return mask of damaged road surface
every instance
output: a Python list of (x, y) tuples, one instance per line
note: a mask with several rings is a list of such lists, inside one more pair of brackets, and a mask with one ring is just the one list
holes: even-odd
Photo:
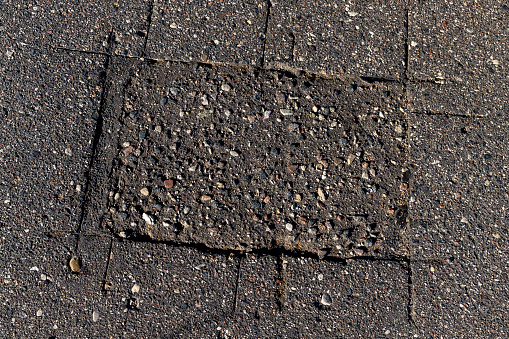
[(92, 177), (90, 227), (107, 229), (121, 237), (204, 245), (211, 248), (239, 250), (282, 248), (289, 250), (341, 257), (369, 256), (392, 257), (406, 254), (406, 194), (409, 173), (406, 167), (407, 134), (403, 85), (397, 82), (344, 81), (317, 77), (309, 74), (188, 63), (152, 62), (129, 60), (113, 60), (112, 79), (123, 79), (110, 85)]

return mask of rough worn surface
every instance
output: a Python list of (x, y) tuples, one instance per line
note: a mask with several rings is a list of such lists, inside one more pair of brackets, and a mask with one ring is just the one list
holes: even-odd
[(125, 241), (114, 243), (111, 254), (110, 267), (106, 281), (108, 293), (113, 293), (112, 298), (120, 298), (127, 314), (124, 338), (153, 337), (176, 337), (183, 334), (195, 337), (216, 337), (226, 331), (225, 325), (229, 322), (234, 302), (237, 277), (238, 257), (209, 253), (190, 248), (182, 248), (160, 244), (138, 243)]
[(0, 224), (5, 232), (30, 232), (52, 229), (77, 231), (86, 183), (85, 173), (88, 169), (103, 83), (105, 57), (45, 49), (33, 49), (14, 43), (1, 44), (0, 63), (0, 143), (0, 193), (1, 197)]
[[(123, 54), (141, 56), (146, 38), (148, 27), (148, 20), (152, 1), (144, 0), (135, 2), (119, 1), (47, 1), (25, 2), (21, 3), (4, 1), (0, 2), (0, 27), (2, 34), (13, 40), (32, 45), (60, 47), (88, 51), (104, 52), (113, 51)], [(114, 43), (114, 49), (109, 48)]]
[(406, 127), (400, 87), (376, 83), (363, 86), (292, 74), (195, 65), (164, 63), (151, 66), (142, 63), (117, 94), (122, 98), (104, 128), (112, 133), (105, 133), (101, 145), (108, 144), (109, 158), (114, 158), (109, 187), (108, 197), (105, 226), (121, 236), (147, 236), (154, 239), (191, 243), (202, 243), (214, 248), (243, 249), (278, 247), (340, 256), (373, 255), (393, 255), (405, 252), (401, 237), (404, 231), (404, 215)]
[(270, 15), (268, 25), (265, 55), (266, 64), (272, 67), (297, 68), (332, 74), (396, 78), (402, 76), (405, 70), (405, 59), (406, 17), (407, 3), (403, 1), (362, 1), (339, 3), (335, 1), (271, 1)]
[(147, 48), (149, 56), (156, 59), (167, 59), (188, 61), (217, 62), (252, 65), (260, 65), (262, 56), (264, 41), (264, 34), (267, 12), (267, 1), (260, 0), (248, 1), (237, 1), (233, 0), (219, 1), (186, 0), (170, 1), (159, 0), (155, 3)]

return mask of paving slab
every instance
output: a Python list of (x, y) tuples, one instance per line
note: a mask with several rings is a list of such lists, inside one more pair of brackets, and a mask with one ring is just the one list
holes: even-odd
[(335, 262), (328, 262), (307, 258), (297, 258), (289, 257), (287, 267), (287, 303), (290, 308), (288, 322), (300, 332), (302, 337), (327, 337), (339, 335), (346, 338), (361, 337), (382, 337), (400, 338), (409, 337), (408, 318), (408, 270), (401, 262), (358, 260), (348, 260), (346, 265)]
[(412, 1), (410, 6), (408, 39), (409, 47), (409, 79), (426, 81), (410, 83), (410, 100), (418, 111), (475, 115), (487, 115), (500, 110), (507, 97), (501, 87), (507, 92), (509, 63), (507, 59), (509, 44), (506, 38), (509, 31), (509, 11), (504, 3), (499, 1), (465, 1), (456, 3)]
[(110, 239), (97, 237), (81, 238), (79, 257), (81, 261), (81, 270), (74, 274), (69, 267), (70, 259), (75, 255), (77, 237), (63, 233), (50, 237), (43, 235), (33, 236), (28, 239), (15, 239), (14, 235), (2, 231), (2, 240), (0, 244), (3, 255), (1, 266), (1, 285), (0, 290), (3, 322), (0, 326), (0, 334), (5, 337), (74, 337), (83, 338), (118, 330), (117, 323), (123, 321), (118, 307), (111, 305), (111, 300), (107, 300), (102, 292), (102, 283), (104, 276), (109, 248)]
[(90, 229), (104, 227), (123, 237), (140, 237), (185, 243), (200, 243), (212, 248), (239, 250), (276, 247), (342, 256), (376, 255), (389, 256), (405, 252), (404, 194), (405, 190), (406, 128), (401, 86), (395, 84), (377, 83), (360, 85), (306, 76), (228, 67), (166, 62), (154, 64), (132, 61), (120, 61), (129, 63), (113, 69), (130, 70), (130, 75), (111, 89), (111, 99), (105, 111), (103, 135), (99, 145), (98, 160), (92, 185), (97, 188), (92, 197)]
[(506, 143), (507, 120), (503, 116), (486, 118), (443, 116), (418, 114), (411, 117), (410, 134), (410, 159), (412, 175), (409, 206), (414, 316), (415, 323), (420, 335), (426, 337), (457, 337), (470, 336), (503, 338), (508, 327), (504, 315), (508, 308), (507, 267), (509, 260), (508, 252), (507, 207), (507, 163), (508, 153)]
[(503, 114), (509, 98), (507, 94), (509, 89), (509, 81), (504, 81), (491, 77), (481, 79), (474, 77), (460, 83), (448, 82), (438, 83), (426, 81), (422, 81), (409, 82), (407, 86), (409, 105), (409, 110), (417, 113), (440, 114), (467, 116), (487, 117), (497, 114)]
[(0, 45), (0, 123), (2, 132), (0, 136), (0, 192), (1, 197), (0, 212), (0, 222), (4, 229), (10, 229), (14, 232), (29, 232), (55, 229), (72, 232), (78, 229), (86, 183), (85, 175), (90, 163), (92, 147), (104, 79), (105, 57), (50, 49), (34, 49), (18, 43), (3, 41)]
[(115, 292), (124, 304), (124, 309), (127, 314), (125, 332), (125, 337), (174, 337), (184, 334), (198, 338), (208, 338), (225, 333), (227, 324), (232, 313), (236, 287), (238, 263), (238, 257), (234, 255), (215, 254), (189, 248), (150, 243), (140, 243), (128, 241), (115, 241), (113, 245), (110, 264), (107, 279), (108, 289)]
[(509, 327), (508, 321), (506, 316), (509, 308), (509, 295), (507, 270), (509, 262), (507, 253), (503, 256), (493, 256), (488, 260), (483, 260), (480, 253), (478, 261), (461, 257), (457, 259), (440, 262), (412, 262), (414, 303), (413, 317), (419, 337), (432, 338), (460, 337), (501, 338), (506, 337)]
[(405, 73), (406, 53), (405, 49), (407, 10), (407, 1), (359, 1), (339, 3), (334, 1), (279, 1), (271, 1), (265, 53), (265, 59), (267, 67), (298, 68), (323, 73), (356, 76), (399, 78)]
[(256, 337), (260, 338), (273, 336), (282, 337), (288, 329), (284, 313), (282, 310), (281, 297), (284, 296), (284, 289), (283, 280), (278, 265), (278, 258), (272, 255), (256, 254), (250, 253), (241, 259), (237, 298), (236, 300), (234, 321), (229, 329), (234, 337), (238, 338), (243, 337)]
[(477, 258), (477, 253), (490, 252), (493, 248), (493, 242), (505, 244), (507, 235), (506, 219), (509, 207), (507, 201), (508, 168), (506, 164), (509, 156), (506, 143), (507, 123), (505, 117), (493, 118), (478, 118), (456, 117), (417, 114), (412, 116), (410, 131), (410, 161), (412, 165), (412, 180), (409, 209), (409, 216), (411, 221), (410, 234), (412, 246), (412, 258), (417, 259), (460, 257)]
[(172, 1), (156, 0), (154, 6), (149, 37), (147, 45), (147, 55), (155, 59), (166, 59), (186, 61), (213, 62), (259, 66), (261, 65), (264, 43), (264, 36), (267, 13), (267, 1), (260, 0), (244, 1), (227, 0), (223, 1), (184, 0)]
[(30, 3), (4, 1), (0, 2), (0, 27), (3, 35), (9, 39), (32, 45), (60, 47), (85, 51), (104, 52), (116, 52), (122, 54), (137, 56), (142, 55), (148, 31), (148, 20), (151, 12), (152, 1), (148, 0), (136, 1), (91, 1), (83, 2), (78, 0), (57, 2), (45, 0)]
[(333, 337), (350, 338), (358, 337), (395, 338), (409, 337), (408, 300), (408, 270), (398, 262), (359, 260), (348, 260), (348, 263), (285, 256), (278, 260), (275, 256), (249, 254), (243, 259), (239, 283), (235, 322), (233, 328), (234, 337), (259, 337), (302, 338), (316, 337), (321, 338)]

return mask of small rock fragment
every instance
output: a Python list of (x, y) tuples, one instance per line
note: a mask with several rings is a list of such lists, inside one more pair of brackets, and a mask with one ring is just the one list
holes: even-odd
[(289, 109), (281, 109), (280, 111), (282, 115), (286, 116), (290, 116), (293, 115), (293, 111)]
[(69, 262), (69, 267), (70, 267), (72, 272), (76, 272), (74, 273), (80, 272), (81, 268), (81, 264), (79, 258), (78, 258), (74, 256), (74, 258), (73, 256)]
[(99, 318), (99, 314), (98, 311), (94, 310), (92, 314), (92, 318), (93, 322), (97, 322)]
[(172, 179), (167, 179), (169, 180), (165, 180), (164, 183), (165, 188), (172, 188), (174, 184), (174, 183)]
[(211, 199), (211, 197), (207, 195), (203, 195), (202, 197), (201, 195), (201, 201), (205, 203), (206, 202), (210, 201)]
[(325, 294), (322, 294), (321, 299), (320, 301), (322, 305), (326, 306), (330, 306), (332, 304), (332, 300), (331, 296), (327, 293), (323, 293)]
[(133, 293), (138, 293), (140, 290), (140, 285), (138, 284), (134, 284), (131, 290), (132, 293), (135, 294)]
[(290, 165), (289, 164), (288, 169), (291, 173), (293, 173), (298, 169), (298, 165), (292, 164), (294, 165)]
[(324, 193), (322, 189), (320, 188), (318, 188), (318, 197), (320, 201), (325, 202), (326, 200), (326, 198)]
[(350, 154), (347, 159), (347, 165), (351, 165), (351, 163), (355, 160), (356, 156), (354, 154)]
[(147, 196), (149, 195), (149, 191), (148, 188), (145, 187), (141, 189), (140, 192), (143, 196)]
[(152, 216), (146, 213), (143, 213), (142, 215), (142, 219), (149, 225), (153, 225), (154, 221)]
[(225, 83), (224, 82), (221, 86), (221, 90), (227, 92), (231, 90), (231, 89), (230, 85), (229, 85)]
[(288, 231), (292, 231), (293, 229), (293, 225), (290, 223), (286, 223), (285, 227)]

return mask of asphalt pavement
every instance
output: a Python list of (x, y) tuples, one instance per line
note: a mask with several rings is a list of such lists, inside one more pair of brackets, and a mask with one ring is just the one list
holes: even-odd
[(374, 1), (362, 2), (253, 0), (249, 1), (110, 1), (28, 2), (0, 0), (0, 338), (27, 338), (506, 338), (509, 330), (508, 177), (509, 2), (495, 1), (444, 3), (433, 1)]

